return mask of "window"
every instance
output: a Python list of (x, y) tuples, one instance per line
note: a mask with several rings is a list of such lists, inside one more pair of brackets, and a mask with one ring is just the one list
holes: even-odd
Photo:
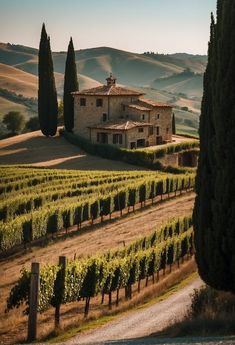
[(99, 140), (100, 138), (99, 142), (103, 144), (108, 144), (108, 133), (99, 133)]
[(97, 142), (101, 141), (100, 140), (100, 133), (97, 133)]
[(103, 113), (103, 122), (107, 121), (107, 114), (105, 113)]
[(138, 128), (138, 132), (141, 133), (145, 132), (144, 131), (144, 128), (142, 127), (140, 128)]
[(157, 133), (155, 134), (159, 135), (160, 133), (160, 127), (156, 127), (156, 131)]
[(150, 126), (149, 129), (149, 135), (153, 135), (153, 126)]
[(161, 119), (160, 118), (160, 114), (156, 114), (158, 115), (155, 115), (155, 120)]
[(96, 107), (102, 107), (103, 105), (103, 99), (96, 99)]
[(80, 98), (80, 106), (86, 106), (86, 98)]
[(113, 144), (122, 144), (123, 140), (122, 139), (122, 134), (113, 134)]
[(125, 105), (122, 105), (122, 110), (125, 111), (126, 107)]
[(145, 115), (143, 113), (141, 116), (141, 120), (145, 120)]
[(166, 128), (166, 132), (168, 135), (169, 131), (169, 128)]

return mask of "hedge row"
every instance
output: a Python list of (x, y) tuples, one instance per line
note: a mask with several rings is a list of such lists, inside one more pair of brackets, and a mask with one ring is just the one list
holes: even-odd
[(69, 198), (64, 200), (58, 204), (52, 204), (46, 207), (16, 218), (15, 220), (7, 223), (0, 222), (0, 251), (5, 251), (17, 245), (30, 242), (35, 239), (42, 237), (49, 233), (55, 233), (65, 228), (66, 229), (75, 225), (80, 226), (82, 222), (89, 220), (93, 220), (97, 218), (112, 214), (112, 212), (118, 211), (122, 212), (127, 207), (133, 207), (139, 202), (143, 203), (147, 200), (163, 194), (179, 191), (194, 187), (195, 181), (195, 175), (191, 174), (182, 176), (178, 175), (159, 179), (149, 180), (148, 179), (144, 182), (137, 183), (130, 186), (96, 198), (88, 195), (86, 199), (80, 201), (77, 197), (73, 198), (73, 203)]
[(60, 133), (71, 143), (75, 145), (80, 147), (87, 152), (93, 155), (97, 155), (109, 159), (113, 159), (123, 161), (132, 164), (155, 170), (160, 170), (170, 172), (181, 173), (187, 170), (182, 168), (181, 169), (173, 167), (165, 167), (158, 161), (156, 161), (157, 158), (161, 158), (168, 154), (179, 152), (183, 150), (189, 150), (194, 148), (199, 147), (199, 141), (197, 140), (185, 142), (177, 144), (167, 145), (163, 148), (158, 148), (154, 150), (133, 150), (121, 148), (106, 144), (95, 144), (86, 139), (72, 133), (62, 130)]

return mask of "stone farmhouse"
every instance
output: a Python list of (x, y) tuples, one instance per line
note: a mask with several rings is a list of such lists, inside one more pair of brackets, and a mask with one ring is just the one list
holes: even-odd
[(111, 74), (106, 80), (108, 84), (101, 86), (76, 92), (73, 92), (74, 100), (74, 133), (95, 143), (109, 144), (131, 149), (157, 145), (170, 142), (172, 141), (172, 107), (168, 105), (143, 98), (143, 93), (132, 90), (122, 87), (116, 85), (116, 79)]

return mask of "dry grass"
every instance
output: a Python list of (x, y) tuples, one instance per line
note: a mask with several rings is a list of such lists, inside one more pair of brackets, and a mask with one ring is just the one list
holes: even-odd
[(161, 335), (174, 337), (195, 336), (226, 336), (235, 334), (235, 297), (232, 293), (214, 290), (209, 287), (203, 286), (200, 290), (196, 290), (192, 297), (192, 305), (182, 320), (179, 320), (175, 322), (163, 331)]
[(4, 116), (6, 114), (10, 111), (18, 111), (23, 113), (27, 112), (27, 108), (24, 105), (13, 102), (6, 99), (2, 97), (0, 97), (0, 117)]
[(17, 68), (4, 64), (0, 63), (0, 88), (6, 89), (14, 92), (18, 94), (21, 94), (27, 97), (37, 97), (37, 77), (34, 75), (23, 71)]
[[(52, 308), (38, 317), (38, 338), (41, 340), (60, 334), (74, 327), (80, 328), (77, 332), (90, 327), (88, 322), (94, 320), (101, 320), (101, 324), (103, 323), (102, 318), (105, 317), (110, 317), (127, 311), (150, 301), (156, 302), (156, 297), (162, 294), (168, 290), (168, 294), (157, 299), (160, 300), (166, 298), (169, 294), (173, 293), (176, 285), (196, 270), (195, 260), (191, 259), (182, 265), (180, 269), (176, 266), (173, 267), (172, 273), (163, 277), (162, 272), (160, 272), (160, 281), (154, 284), (149, 279), (149, 285), (145, 288), (145, 279), (141, 283), (141, 292), (137, 293), (137, 284), (133, 286), (133, 299), (125, 302), (124, 289), (120, 290), (120, 302), (119, 307), (115, 307), (115, 301), (113, 301), (112, 310), (108, 310), (108, 300), (106, 296), (104, 305), (101, 305), (101, 295), (91, 299), (89, 318), (85, 321), (83, 315), (85, 302), (81, 301), (79, 302), (66, 304), (61, 307), (61, 329), (55, 335), (54, 328), (54, 309)], [(17, 310), (13, 310), (6, 314), (4, 318), (1, 318), (0, 335), (0, 344), (7, 345), (25, 341), (27, 334), (27, 317), (22, 314), (24, 308), (22, 306)], [(1, 300), (1, 309), (3, 308), (3, 304)], [(109, 318), (104, 319), (109, 321)]]
[(111, 171), (114, 170), (118, 171), (129, 170), (148, 170), (141, 167), (137, 167), (123, 162), (109, 160), (87, 154), (77, 147), (67, 142), (63, 137), (57, 136), (48, 138), (42, 135), (41, 131), (36, 131), (34, 132), (28, 133), (2, 140), (1, 141), (0, 156), (1, 164), (30, 164), (34, 166), (40, 166), (63, 169), (90, 170), (107, 170)]

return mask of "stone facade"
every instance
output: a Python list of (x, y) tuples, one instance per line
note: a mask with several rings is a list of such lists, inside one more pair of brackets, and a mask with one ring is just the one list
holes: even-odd
[(91, 89), (73, 93), (74, 99), (74, 133), (79, 135), (96, 143), (106, 143), (127, 148), (133, 148), (149, 146), (170, 142), (172, 138), (172, 107), (168, 105), (143, 98), (143, 94), (126, 88), (121, 87), (116, 85), (116, 79), (111, 76), (107, 79), (107, 85), (105, 85)]

